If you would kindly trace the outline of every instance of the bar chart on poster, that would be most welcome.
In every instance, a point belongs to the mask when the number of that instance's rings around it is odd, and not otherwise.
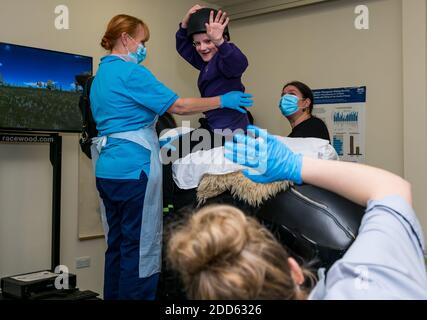
[[[344,135],[334,135],[333,138],[333,146],[340,157],[342,157],[344,154]]]
[[[346,88],[337,88],[313,90],[314,96],[314,104],[313,115],[323,120],[327,125],[333,146],[338,154],[341,160],[346,161],[364,163],[366,158],[365,151],[365,124],[366,102],[366,87],[350,87]]]
[[[351,156],[362,156],[361,151],[360,144],[357,140],[357,142],[354,141],[359,138],[359,137],[355,135],[351,135],[349,136],[350,142],[350,151],[348,155]]]

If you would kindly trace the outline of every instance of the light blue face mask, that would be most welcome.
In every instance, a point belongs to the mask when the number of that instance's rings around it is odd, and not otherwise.
[[[298,108],[298,103],[300,99],[297,96],[289,94],[283,95],[279,103],[279,107],[281,111],[284,116],[290,116],[294,114],[298,111],[299,107]]]
[[[145,46],[140,43],[139,43],[136,51],[134,52],[129,52],[129,49],[128,52],[128,56],[130,59],[132,61],[137,64],[139,64],[145,60],[147,54],[147,50]],[[129,37],[135,42],[136,42],[130,35]]]

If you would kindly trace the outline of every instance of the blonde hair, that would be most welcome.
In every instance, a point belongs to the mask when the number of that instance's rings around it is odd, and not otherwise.
[[[150,37],[149,27],[141,20],[135,17],[123,14],[119,14],[112,18],[107,27],[107,29],[101,41],[101,46],[105,49],[111,51],[116,43],[117,39],[119,39],[123,32],[125,32],[131,36],[135,36],[138,26],[141,25],[144,31],[145,38],[144,41],[148,41]]]
[[[291,276],[291,272],[287,261],[289,257],[286,251],[268,230],[259,224],[255,219],[248,217],[240,210],[230,206],[218,205],[203,208],[193,215],[182,225],[173,232],[168,242],[167,251],[167,256],[172,268],[179,272],[183,281],[188,297],[194,299],[297,299],[302,297],[301,292]]]

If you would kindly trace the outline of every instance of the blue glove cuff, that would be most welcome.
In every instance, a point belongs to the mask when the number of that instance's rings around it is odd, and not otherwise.
[[[220,108],[224,108],[224,104],[223,99],[224,96],[222,94],[220,97]]]
[[[302,175],[302,170],[303,156],[300,154],[294,154],[293,157],[293,161],[290,161],[293,165],[289,172],[289,175],[288,180],[290,180],[298,184],[303,184]]]

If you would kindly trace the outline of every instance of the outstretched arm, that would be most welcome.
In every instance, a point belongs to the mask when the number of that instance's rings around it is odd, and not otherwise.
[[[168,110],[169,113],[174,113],[184,115],[192,114],[201,112],[205,112],[211,110],[219,108],[226,108],[236,110],[242,113],[246,113],[246,111],[243,107],[247,108],[253,105],[252,95],[238,91],[232,91],[223,95],[215,97],[205,98],[181,98],[177,99],[174,103]]]
[[[399,195],[410,204],[412,204],[411,188],[409,183],[400,177],[384,170],[364,165],[346,162],[321,160],[304,157],[302,168],[302,180],[307,183],[318,186],[331,191],[365,207],[369,200],[379,200],[391,195]]]
[[[343,257],[332,266],[325,281],[311,293],[311,298],[318,299],[427,299],[427,277],[424,258],[424,239],[421,227],[411,206],[412,201],[410,184],[395,174],[376,168],[353,163],[312,159],[294,153],[285,145],[273,136],[267,134],[265,130],[250,126],[247,133],[254,135],[258,140],[248,136],[238,135],[234,136],[234,142],[226,142],[226,158],[252,168],[251,172],[247,171],[243,173],[255,182],[270,182],[280,180],[290,180],[298,183],[305,182],[326,189],[367,207],[360,226],[358,236]],[[303,220],[304,212],[300,212]]]
[[[248,126],[248,133],[253,134],[255,138],[248,136],[238,135],[234,136],[234,143],[226,142],[226,157],[231,160],[247,166],[253,170],[244,172],[246,176],[256,182],[265,183],[283,180],[290,180],[297,183],[305,182],[334,192],[356,203],[365,206],[369,200],[378,200],[390,195],[399,195],[410,204],[412,203],[410,184],[400,177],[387,171],[359,164],[313,159],[295,154],[285,145],[264,130],[253,126]]]

